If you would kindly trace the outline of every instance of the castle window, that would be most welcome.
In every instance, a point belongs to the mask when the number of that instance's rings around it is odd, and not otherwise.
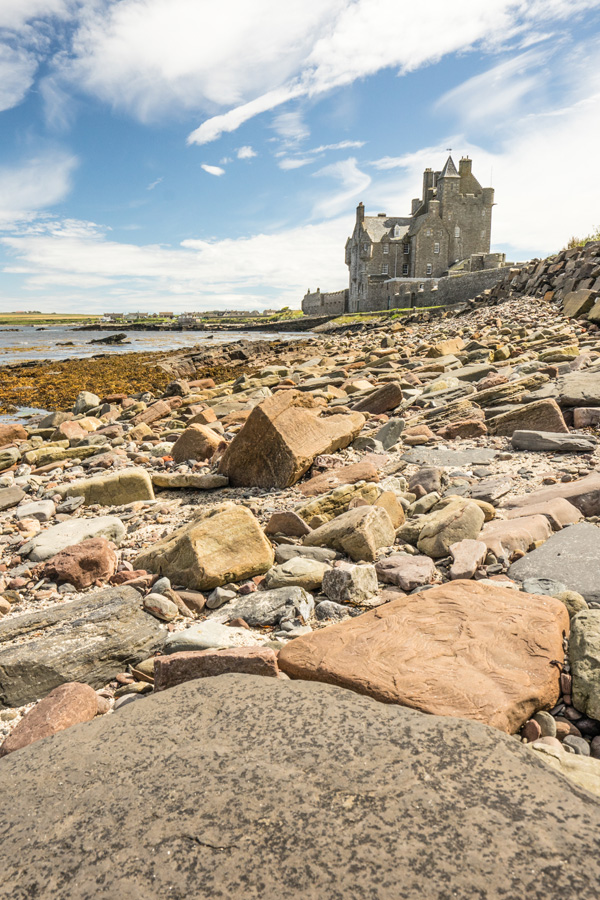
[[[428,275],[428,276],[432,274],[432,264],[430,263],[428,263],[426,269],[426,275]]]
[[[389,254],[389,244],[385,243],[384,245],[383,243],[383,253],[385,254]]]
[[[394,228],[394,237],[397,238],[401,236],[401,230],[399,225],[397,223]]]
[[[409,244],[407,243],[405,243],[403,247],[403,251],[405,255],[408,255],[409,253]]]
[[[388,275],[388,271],[389,269],[388,264],[384,264],[382,265],[381,274],[384,275]]]
[[[432,235],[432,231],[429,227],[427,230],[426,228],[426,236],[429,237]]]
[[[440,250],[440,246],[439,242],[435,242],[434,247],[434,253],[439,254]]]
[[[369,252],[370,245],[368,244],[370,243],[364,243],[363,246],[363,250],[365,253]]]
[[[485,237],[485,230],[482,230],[481,233],[481,238],[484,239]]]
[[[402,265],[402,274],[404,275],[408,275],[408,263],[407,265],[406,263]]]
[[[455,227],[454,235],[456,239],[460,238],[460,227],[458,226]]]

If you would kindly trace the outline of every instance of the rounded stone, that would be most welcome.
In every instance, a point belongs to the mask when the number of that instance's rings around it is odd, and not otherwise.
[[[540,726],[542,736],[556,737],[556,722],[553,716],[549,713],[545,711],[540,711],[535,714],[533,718]]]
[[[566,746],[571,748],[576,754],[584,756],[590,756],[590,746],[584,738],[573,735],[569,735],[564,738],[563,743]]]

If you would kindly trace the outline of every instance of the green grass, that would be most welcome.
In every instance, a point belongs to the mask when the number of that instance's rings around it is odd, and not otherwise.
[[[26,314],[5,313],[7,314],[0,314],[0,326],[36,326],[51,325],[74,324],[90,324],[99,320],[99,316],[76,315],[25,313]]]

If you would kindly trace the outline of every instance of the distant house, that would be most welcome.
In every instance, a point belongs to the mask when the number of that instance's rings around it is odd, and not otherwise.
[[[166,312],[162,311],[164,312],[158,312],[158,317],[167,318],[174,318],[174,313],[172,312]]]

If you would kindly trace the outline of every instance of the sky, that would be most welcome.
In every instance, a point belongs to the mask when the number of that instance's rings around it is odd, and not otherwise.
[[[307,289],[338,290],[348,285],[343,246],[353,229],[357,204],[363,200],[368,214],[409,215],[411,198],[419,195],[424,167],[442,168],[450,147],[455,161],[468,154],[480,184],[496,188],[491,247],[517,262],[559,251],[572,235],[585,236],[600,226],[600,180],[596,171],[600,141],[600,0],[422,0],[416,5],[393,0],[237,0],[219,4],[205,0],[0,0],[0,311],[87,312],[298,308]]]

